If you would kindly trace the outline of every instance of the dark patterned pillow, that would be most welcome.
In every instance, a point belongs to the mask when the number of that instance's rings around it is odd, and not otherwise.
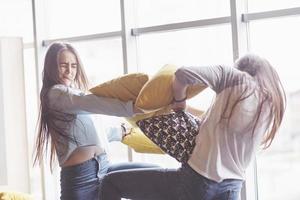
[[[194,148],[196,135],[198,134],[200,122],[200,119],[194,116],[187,112],[183,111],[177,111],[169,114],[151,117],[137,121],[137,124],[147,137],[153,141],[157,145],[165,152],[180,162],[185,163],[187,162]]]

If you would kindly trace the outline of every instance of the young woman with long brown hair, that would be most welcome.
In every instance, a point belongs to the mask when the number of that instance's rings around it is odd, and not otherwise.
[[[78,54],[71,44],[60,42],[54,42],[48,49],[45,57],[43,75],[43,83],[40,95],[40,111],[39,128],[36,143],[35,163],[44,161],[44,156],[48,150],[48,146],[50,143],[50,162],[51,168],[57,156],[61,170],[61,199],[66,200],[80,200],[84,199],[89,200],[99,199],[99,187],[101,182],[101,178],[108,172],[123,169],[147,167],[153,167],[153,165],[138,163],[126,163],[111,165],[103,148],[98,137],[98,133],[90,116],[92,113],[126,117],[133,116],[136,110],[131,102],[123,102],[116,99],[96,96],[92,94],[85,94],[88,85],[86,76]]]
[[[239,59],[232,68],[221,65],[204,67],[183,67],[177,70],[173,84],[174,99],[173,110],[186,109],[186,90],[188,85],[201,84],[208,86],[217,94],[210,108],[203,115],[198,135],[196,137],[196,145],[187,163],[183,164],[181,168],[172,170],[151,169],[122,171],[109,173],[104,177],[101,194],[102,200],[118,200],[122,197],[133,199],[178,200],[237,200],[245,177],[245,171],[260,145],[265,148],[270,146],[281,123],[285,109],[286,103],[285,93],[277,73],[267,60],[256,55],[248,54]]]

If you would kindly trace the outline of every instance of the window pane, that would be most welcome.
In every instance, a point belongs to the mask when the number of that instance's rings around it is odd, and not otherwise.
[[[286,89],[288,98],[287,107],[282,126],[271,147],[265,151],[261,152],[257,159],[258,169],[258,185],[259,199],[270,200],[292,200],[299,199],[300,193],[297,185],[300,178],[300,139],[299,135],[300,131],[299,121],[300,109],[299,101],[300,81],[299,76],[300,70],[299,51],[300,39],[299,37],[300,31],[297,27],[300,21],[299,17],[284,18],[259,21],[250,23],[251,50],[266,57],[277,70]]]
[[[299,7],[300,5],[300,1],[298,0],[275,0],[277,1],[271,0],[248,0],[248,6],[249,12],[255,12],[268,11],[273,10],[290,8],[295,7]]]
[[[187,66],[204,66],[214,64],[225,64],[232,63],[232,57],[231,30],[229,25],[221,25],[212,27],[197,29],[193,29],[163,33],[142,35],[138,39],[139,71],[146,73],[153,76],[164,64],[174,64],[178,66],[186,65]],[[210,104],[214,93],[208,89],[187,102],[189,104],[203,110],[207,109]],[[134,158],[149,161],[151,161],[166,167],[175,167],[179,165],[175,160],[166,156],[152,155],[139,155]]]
[[[32,13],[31,0],[4,0],[0,1],[0,36],[10,36],[23,37],[23,41],[27,43],[29,42],[33,42],[33,34]]]
[[[138,37],[139,59],[139,69],[150,74],[153,74],[164,65],[168,63],[179,65],[205,65],[209,64],[232,63],[231,29],[230,25],[221,25],[217,26],[197,29],[193,29],[154,34],[149,34],[143,35]]]
[[[139,27],[165,24],[169,23],[173,23],[203,19],[208,18],[213,18],[223,16],[230,15],[229,1],[212,0],[208,1],[190,0],[181,1],[183,0],[166,0],[160,1],[146,0],[141,1],[137,1],[138,23]]]
[[[121,38],[116,38],[114,39],[98,40],[94,40],[87,42],[81,42],[73,43],[78,52],[83,63],[84,68],[91,84],[92,87],[103,82],[111,79],[123,74],[122,47]]]
[[[300,72],[300,68],[298,67],[300,63],[299,59],[299,51],[298,51],[300,43],[300,37],[299,39],[300,29],[296,27],[300,22],[300,17],[290,17],[286,18],[275,19],[255,21],[250,23],[250,33],[251,47],[253,51],[270,58],[273,64],[276,68],[279,74],[286,89],[291,92],[295,91],[300,89],[300,81],[299,76],[297,72]]]
[[[47,22],[48,34],[47,32],[48,38],[57,38],[74,36],[91,34],[114,31],[119,31],[121,28],[120,21],[121,23],[120,14],[120,5],[119,0],[88,0],[84,1],[62,0],[52,0],[50,1],[45,1],[46,5],[45,10]]]

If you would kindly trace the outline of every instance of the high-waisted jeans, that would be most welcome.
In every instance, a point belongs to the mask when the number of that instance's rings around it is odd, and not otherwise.
[[[188,164],[184,164],[181,168],[172,170],[170,169],[138,169],[117,171],[108,174],[103,178],[100,197],[101,200],[120,200],[121,197],[136,200],[238,200],[243,181],[235,179],[226,179],[219,183],[202,176],[193,170]]]
[[[140,168],[150,168],[158,166],[148,164],[140,163],[124,163],[111,165],[108,160],[106,154],[104,153],[84,162],[80,164],[68,167],[61,168],[61,180],[60,178],[61,186],[61,200],[99,200],[99,194],[100,184],[102,179],[105,174],[109,172],[127,169]]]

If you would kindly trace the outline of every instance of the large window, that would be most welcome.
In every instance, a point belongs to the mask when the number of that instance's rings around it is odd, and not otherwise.
[[[36,26],[38,43],[41,46],[40,39],[49,41],[73,37],[72,43],[78,51],[90,82],[90,87],[124,74],[124,66],[130,65],[130,72],[140,71],[153,76],[164,64],[174,64],[178,66],[204,66],[210,64],[231,64],[233,56],[240,52],[232,48],[232,43],[237,43],[231,31],[236,29],[243,36],[238,26],[232,28],[228,18],[221,18],[221,24],[214,24],[210,26],[202,26],[203,19],[210,19],[230,16],[231,12],[230,4],[234,1],[228,0],[211,0],[207,1],[191,0],[165,0],[161,1],[151,0],[88,0],[84,1],[64,0],[33,0],[37,3],[36,18],[38,24],[33,24],[32,0],[0,0],[0,36],[15,36],[22,37],[25,44],[24,56],[27,128],[29,144],[29,158],[31,162],[38,109],[38,86],[36,78],[41,79],[41,71],[42,65],[39,65],[38,77],[36,77],[35,56],[43,61],[45,48],[39,46],[36,52],[31,44],[34,40],[33,25]],[[257,170],[258,196],[260,200],[299,200],[300,193],[297,187],[297,182],[300,178],[300,128],[299,123],[300,117],[300,72],[299,49],[300,43],[300,15],[250,21],[247,29],[249,36],[249,47],[251,51],[266,57],[277,70],[280,76],[287,93],[288,105],[282,126],[269,150],[259,152],[257,159]],[[43,191],[46,199],[59,199],[59,167],[55,168],[54,174],[51,174],[47,163],[45,169],[33,168],[30,172],[31,191],[37,199],[42,199]],[[118,126],[123,119],[121,118],[95,115],[94,119],[102,141],[110,156],[112,162],[128,161],[130,157],[127,146],[117,142],[109,143],[105,140],[107,127],[112,126]],[[292,11],[296,13],[300,6],[300,0],[248,0],[246,6],[249,13],[277,10],[298,7]],[[164,167],[176,167],[180,164],[168,156],[133,153],[133,161],[153,162]],[[188,101],[189,104],[204,110],[208,108],[214,95],[212,91],[208,89]],[[185,25],[197,20],[198,27],[185,27],[186,29],[172,29],[180,23]],[[137,36],[131,36],[122,30],[125,26],[127,30],[133,29],[144,28],[142,32],[135,32]],[[260,17],[273,16],[268,14],[250,16]],[[118,32],[112,34],[102,35],[98,33]],[[162,28],[167,28],[159,32],[150,32]],[[275,12],[284,15],[289,11]],[[244,42],[238,46],[248,46]],[[122,12],[127,19],[122,19]],[[254,172],[253,168],[249,167],[250,172]],[[254,198],[254,194],[246,200]],[[166,24],[170,26],[156,26]],[[251,180],[255,177],[251,174]]]
[[[300,17],[291,17],[287,18],[281,18],[269,20],[264,20],[250,23],[250,27],[251,47],[253,51],[268,58],[273,66],[277,69],[287,93],[288,100],[288,104],[283,124],[272,145],[267,151],[260,153],[257,160],[258,172],[258,190],[259,198],[265,200],[292,200],[299,199],[300,193],[297,187],[297,183],[300,178],[300,173],[299,169],[300,165],[300,140],[299,133],[300,127],[298,122],[300,113],[298,99],[299,101],[300,80],[298,75],[300,71],[299,67],[300,65],[298,48],[300,44],[300,37],[299,39],[300,30],[296,28],[300,21]]]

